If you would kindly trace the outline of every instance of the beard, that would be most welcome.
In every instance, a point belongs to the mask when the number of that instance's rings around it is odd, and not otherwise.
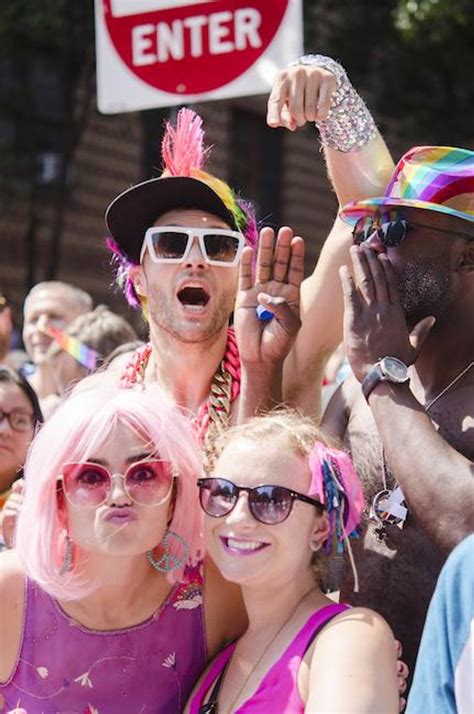
[[[402,274],[397,274],[397,281],[401,304],[409,327],[411,328],[424,318],[428,316],[434,316],[439,319],[445,315],[448,311],[453,299],[453,288],[451,272],[449,261],[428,261],[424,262],[407,261]]]
[[[148,305],[150,321],[178,341],[186,344],[211,343],[219,336],[223,328],[228,326],[235,302],[235,291],[232,289],[221,294],[220,298],[217,302],[214,310],[203,323],[180,320],[173,312],[172,302],[166,296],[155,294],[150,295]]]

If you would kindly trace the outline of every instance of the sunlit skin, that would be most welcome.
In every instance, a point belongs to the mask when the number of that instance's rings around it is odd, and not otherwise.
[[[379,253],[385,252],[396,273],[401,302],[409,324],[413,327],[421,318],[431,315],[441,318],[451,304],[457,287],[456,278],[456,267],[466,243],[463,238],[452,233],[442,234],[441,230],[466,232],[465,222],[431,211],[404,211],[403,216],[408,222],[422,224],[422,227],[413,226],[399,247],[385,247],[374,233],[366,242],[367,246]]]
[[[44,329],[49,325],[62,329],[77,316],[85,311],[83,306],[72,300],[67,290],[60,287],[45,287],[34,294],[25,301],[24,311],[23,342],[30,358],[36,365],[40,365],[44,362],[48,349],[53,339],[44,333]]]
[[[310,505],[295,500],[291,513],[286,520],[276,525],[269,525],[258,522],[248,510],[247,493],[241,493],[233,510],[226,516],[219,518],[205,517],[205,533],[207,548],[225,578],[249,588],[257,587],[271,590],[280,586],[285,587],[296,579],[303,581],[309,590],[314,582],[314,574],[309,563],[313,554],[309,544],[315,537],[322,542],[327,534],[327,518]],[[218,459],[213,476],[227,479],[240,486],[255,486],[265,484],[281,485],[303,493],[307,492],[310,481],[309,467],[304,459],[294,454],[285,443],[274,443],[271,450],[262,455],[262,444],[246,439],[239,439],[229,444]],[[239,543],[259,545],[253,550],[238,550]]]
[[[73,505],[62,495],[62,504],[65,508],[68,530],[73,542],[86,552],[89,559],[93,554],[98,557],[115,555],[122,557],[139,556],[145,562],[145,552],[156,546],[163,538],[171,513],[172,489],[163,503],[155,506],[144,506],[135,504],[125,492],[123,479],[114,479],[112,489],[106,502],[97,508],[86,508]],[[150,458],[159,458],[144,438],[119,422],[104,445],[94,450],[86,460],[104,465],[113,474],[123,474],[131,463]]]
[[[18,470],[23,466],[26,456],[27,450],[33,435],[33,425],[28,432],[19,432],[12,429],[6,417],[0,422],[0,493],[6,490],[16,478]],[[21,388],[14,384],[0,381],[0,410],[8,413],[14,410],[20,410],[29,415],[33,415],[31,404]]]
[[[181,342],[200,343],[212,342],[226,328],[234,304],[237,286],[238,266],[230,268],[209,265],[203,258],[196,238],[184,263],[168,265],[153,263],[148,253],[144,257],[142,265],[135,269],[134,282],[138,292],[147,298],[148,309],[152,317],[151,330],[162,331]],[[156,221],[155,226],[171,226],[230,229],[229,225],[219,218],[209,213],[196,209],[181,209],[167,212]],[[198,287],[204,290],[208,298],[206,303],[201,309],[189,308],[179,300],[178,293],[186,286]]]

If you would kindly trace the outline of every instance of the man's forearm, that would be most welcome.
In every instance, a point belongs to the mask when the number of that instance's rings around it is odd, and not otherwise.
[[[394,163],[386,144],[378,130],[376,136],[360,149],[345,153],[325,146],[324,151],[329,177],[338,199],[339,205],[342,206],[350,201],[384,195],[385,190],[393,171]]]
[[[388,465],[404,494],[409,508],[421,527],[440,550],[449,551],[463,538],[474,531],[474,465],[453,448],[439,435],[421,405],[415,398],[407,385],[395,385],[383,382],[374,389],[369,398],[369,402],[383,445]]]
[[[237,423],[241,423],[247,419],[270,410],[282,404],[282,377],[283,369],[281,364],[270,366],[255,366],[242,364],[241,369],[241,382],[239,404],[237,419]]]

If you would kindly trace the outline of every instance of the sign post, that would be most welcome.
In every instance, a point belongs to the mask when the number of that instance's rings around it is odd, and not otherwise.
[[[212,100],[267,92],[277,71],[302,53],[302,0],[95,0],[98,107],[102,113],[117,113],[208,100]]]

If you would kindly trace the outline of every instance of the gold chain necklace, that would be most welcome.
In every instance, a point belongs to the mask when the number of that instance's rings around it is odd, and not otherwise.
[[[309,593],[314,590],[314,586],[307,590],[298,601],[295,607],[291,611],[289,615],[264,648],[262,652],[253,666],[249,675],[245,678],[236,695],[233,699],[230,706],[229,711],[230,714],[234,711],[234,707],[245,687],[255,671],[258,667],[273,644],[286,626],[296,614],[302,603]],[[221,684],[220,691],[222,691],[222,686],[231,664],[234,658],[235,652],[235,648],[227,663],[226,669]],[[215,703],[216,705],[214,711],[218,713],[218,701],[219,697],[218,696]]]

